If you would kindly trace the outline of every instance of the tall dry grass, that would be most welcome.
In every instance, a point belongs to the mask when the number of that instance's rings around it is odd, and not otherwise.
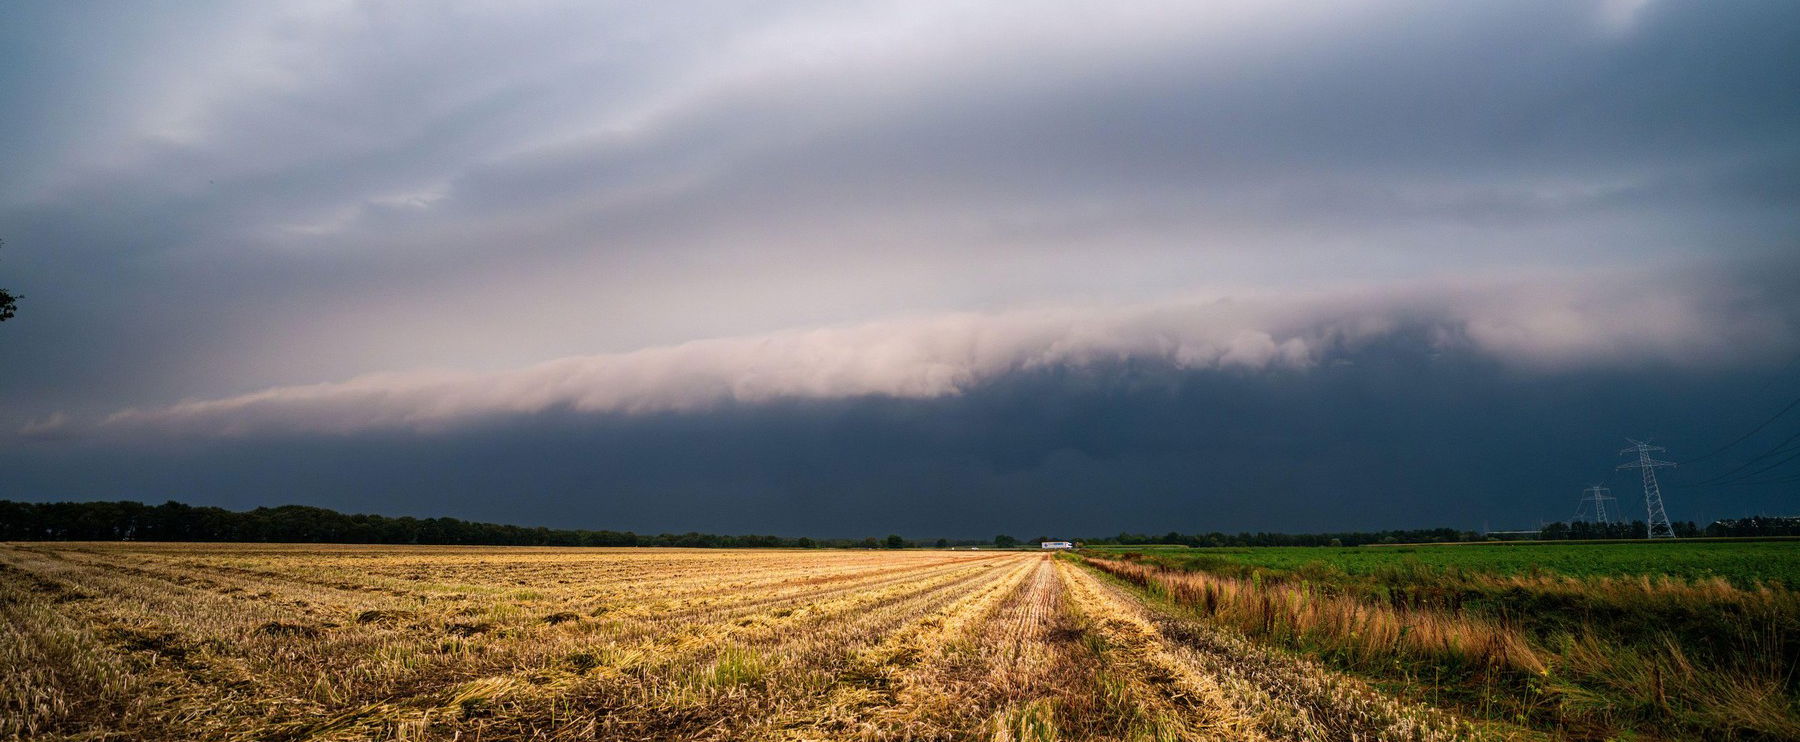
[[[1134,713],[1145,739],[1294,739],[1317,740],[1366,739],[1421,742],[1440,740],[1521,740],[1535,737],[1529,731],[1505,724],[1477,724],[1423,704],[1390,697],[1359,681],[1249,640],[1241,634],[1134,598],[1129,592],[1087,570],[1068,565],[1068,583],[1090,632],[1088,638],[1105,660],[1108,676],[1125,682],[1103,685],[1105,699]]]
[[[1341,667],[1403,681],[1418,695],[1460,704],[1479,715],[1523,720],[1579,738],[1605,739],[1622,732],[1800,739],[1800,694],[1796,687],[1800,648],[1800,594],[1774,586],[1736,587],[1722,578],[1692,581],[1641,576],[1578,578],[1542,574],[1503,576],[1402,565],[1390,574],[1353,578],[1320,567],[1283,573],[1225,568],[1226,575],[1175,568],[1153,562],[1088,557],[1086,563],[1207,618],[1263,640],[1316,653]]]
[[[1202,615],[1259,636],[1340,654],[1356,665],[1384,664],[1397,655],[1434,662],[1540,675],[1546,671],[1546,661],[1519,630],[1499,622],[1431,610],[1416,610],[1362,601],[1307,582],[1260,584],[1255,580],[1221,577],[1126,561],[1090,558],[1088,562],[1108,573],[1144,587]]]

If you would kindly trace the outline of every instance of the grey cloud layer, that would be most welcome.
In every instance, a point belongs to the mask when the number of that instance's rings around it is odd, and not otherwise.
[[[1261,296],[1116,307],[1048,308],[987,314],[961,314],[693,342],[626,353],[574,357],[508,371],[385,373],[325,384],[279,387],[239,396],[119,412],[105,418],[101,428],[131,434],[233,435],[279,433],[342,433],[387,429],[437,430],[503,415],[565,409],[585,413],[694,412],[724,404],[876,396],[925,399],[951,395],[1014,373],[1142,360],[1183,369],[1303,369],[1401,334],[1415,334],[1441,350],[1472,350],[1513,367],[1541,371],[1654,364],[1706,369],[1782,357],[1800,345],[1789,301],[1772,301],[1745,284],[1663,275],[1475,283],[1455,287],[1389,286],[1356,292]],[[73,423],[62,416],[28,426],[26,433],[66,432]]]
[[[1132,530],[1517,525],[1566,515],[1575,487],[1610,469],[1620,435],[1653,436],[1678,458],[1728,442],[1791,399],[1800,323],[1800,3],[1631,0],[1088,2],[787,0],[710,2],[303,3],[194,1],[175,4],[14,3],[1,23],[0,284],[27,297],[0,337],[0,498],[166,497],[239,507],[304,502],[346,509],[595,527],[862,535],[874,524],[909,535],[1128,528]],[[1687,489],[1669,483],[1678,518],[1789,511],[1792,491]],[[1743,462],[1735,449],[1681,472],[1698,482]]]
[[[874,2],[741,4],[247,5],[159,12],[52,5],[19,13],[0,80],[18,122],[0,147],[12,175],[0,184],[0,268],[34,303],[7,331],[9,350],[35,362],[0,367],[0,403],[31,418],[69,407],[108,408],[414,367],[502,369],[554,358],[901,316],[1215,292],[1291,290],[1343,279],[1478,277],[1524,264],[1548,270],[1676,261],[1728,262],[1788,249],[1800,223],[1800,99],[1795,96],[1800,5],[1657,2],[1277,4],[1237,3],[1054,4]]]

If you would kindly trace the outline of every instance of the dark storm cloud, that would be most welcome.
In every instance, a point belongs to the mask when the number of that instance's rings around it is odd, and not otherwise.
[[[591,415],[555,412],[428,437],[380,434],[242,439],[215,446],[168,441],[88,467],[93,452],[60,450],[48,455],[0,454],[0,488],[16,496],[173,498],[238,507],[299,501],[354,511],[453,516],[561,526],[858,536],[896,531],[916,537],[1111,533],[1120,530],[1315,530],[1438,525],[1503,528],[1568,517],[1585,485],[1609,480],[1624,435],[1651,436],[1684,459],[1739,431],[1790,388],[1773,369],[1720,375],[1662,368],[1571,373],[1525,380],[1486,358],[1435,352],[1429,336],[1407,332],[1322,369],[1269,373],[1179,370],[1161,363],[1127,363],[1083,370],[1051,369],[1012,375],[947,398],[796,401],[722,408],[710,414]],[[1675,471],[1665,489],[1673,518],[1702,520],[1792,507],[1788,494],[1776,488],[1686,487],[1737,462],[1731,457]],[[1626,503],[1633,481],[1612,481]]]
[[[1418,526],[1507,527],[1566,517],[1583,485],[1611,481],[1629,502],[1631,482],[1612,473],[1623,437],[1651,437],[1684,462],[1736,437],[1795,394],[1791,345],[1774,350],[1736,336],[1702,347],[1686,336],[1657,353],[1598,334],[1555,339],[1576,344],[1503,354],[1468,335],[1505,314],[1450,327],[1428,297],[1375,323],[1351,300],[1326,301],[1290,316],[1310,322],[1331,313],[1336,331],[1311,335],[1303,356],[1287,357],[1266,343],[1237,343],[1198,363],[1177,353],[1124,353],[1137,339],[1122,329],[1192,324],[1191,308],[1127,314],[1122,325],[1052,335],[1069,357],[1046,363],[1010,363],[936,393],[794,394],[741,398],[707,383],[651,392],[625,383],[622,397],[638,406],[582,408],[552,381],[483,380],[502,394],[550,394],[557,402],[500,413],[431,418],[482,393],[470,387],[417,399],[380,388],[393,379],[367,379],[380,393],[355,399],[386,423],[370,424],[328,400],[286,407],[267,401],[229,404],[222,415],[171,408],[147,430],[126,419],[123,438],[93,434],[72,421],[51,421],[0,455],[0,491],[28,498],[167,497],[238,507],[297,501],[350,510],[628,529],[852,535],[898,531],[916,536],[1268,529],[1288,531]],[[1675,518],[1700,520],[1792,509],[1792,494],[1778,485],[1689,486],[1736,466],[1792,429],[1785,423],[1742,445],[1673,473],[1667,486]],[[1786,338],[1800,318],[1791,260],[1692,299],[1727,313],[1754,306]],[[1620,314],[1598,318],[1616,330],[1666,313],[1654,304],[1628,304],[1616,288],[1584,286]],[[670,367],[692,374],[715,349],[703,346],[646,377],[666,386]],[[829,348],[870,349],[840,336],[801,352],[776,341],[777,357],[795,361]],[[1268,308],[1212,305],[1210,315],[1269,319]],[[1557,319],[1568,296],[1531,295],[1537,309]],[[925,335],[957,345],[957,328],[940,324]]]
[[[0,329],[0,430],[28,432],[35,453],[125,462],[144,440],[178,432],[198,442],[190,460],[217,463],[228,449],[275,467],[264,439],[280,434],[327,459],[362,460],[352,446],[307,437],[340,434],[416,454],[586,430],[555,415],[584,413],[620,430],[648,430],[617,415],[672,415],[694,426],[725,413],[751,437],[756,405],[880,405],[950,411],[1025,374],[1164,363],[1190,374],[1328,374],[1336,362],[1407,333],[1544,383],[1652,363],[1711,380],[1760,372],[1798,343],[1791,305],[1769,275],[1788,271],[1800,227],[1800,5],[1609,0],[1599,2],[1082,4],[826,3],[395,5],[37,6],[8,15],[0,80],[12,116],[0,147],[0,284],[28,297],[20,316]],[[1134,481],[1164,493],[1185,471],[1129,454],[1054,458],[1065,481]],[[911,465],[956,491],[1025,492],[1043,480],[933,462],[923,453]],[[96,467],[103,479],[141,464]]]

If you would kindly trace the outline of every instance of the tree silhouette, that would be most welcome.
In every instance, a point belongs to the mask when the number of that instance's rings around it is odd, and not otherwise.
[[[15,316],[16,310],[16,301],[19,297],[4,289],[0,289],[0,321],[4,321]],[[4,247],[4,241],[0,239],[0,247]]]

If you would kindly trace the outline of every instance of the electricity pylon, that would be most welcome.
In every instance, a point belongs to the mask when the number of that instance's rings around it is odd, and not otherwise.
[[[1605,525],[1610,523],[1606,511],[1605,501],[1617,499],[1610,496],[1610,489],[1601,485],[1593,485],[1583,490],[1586,495],[1582,500],[1575,515],[1571,520],[1580,520],[1582,512],[1586,509],[1586,503],[1592,502],[1595,516],[1595,522]]]
[[[1636,468],[1641,469],[1646,506],[1648,514],[1647,529],[1647,538],[1674,538],[1674,533],[1664,509],[1659,486],[1654,474],[1655,468],[1676,466],[1673,462],[1662,461],[1651,458],[1650,452],[1666,450],[1659,446],[1652,446],[1645,442],[1627,439],[1633,445],[1620,451],[1620,455],[1632,453],[1637,454],[1637,461],[1619,465],[1617,469]]]

